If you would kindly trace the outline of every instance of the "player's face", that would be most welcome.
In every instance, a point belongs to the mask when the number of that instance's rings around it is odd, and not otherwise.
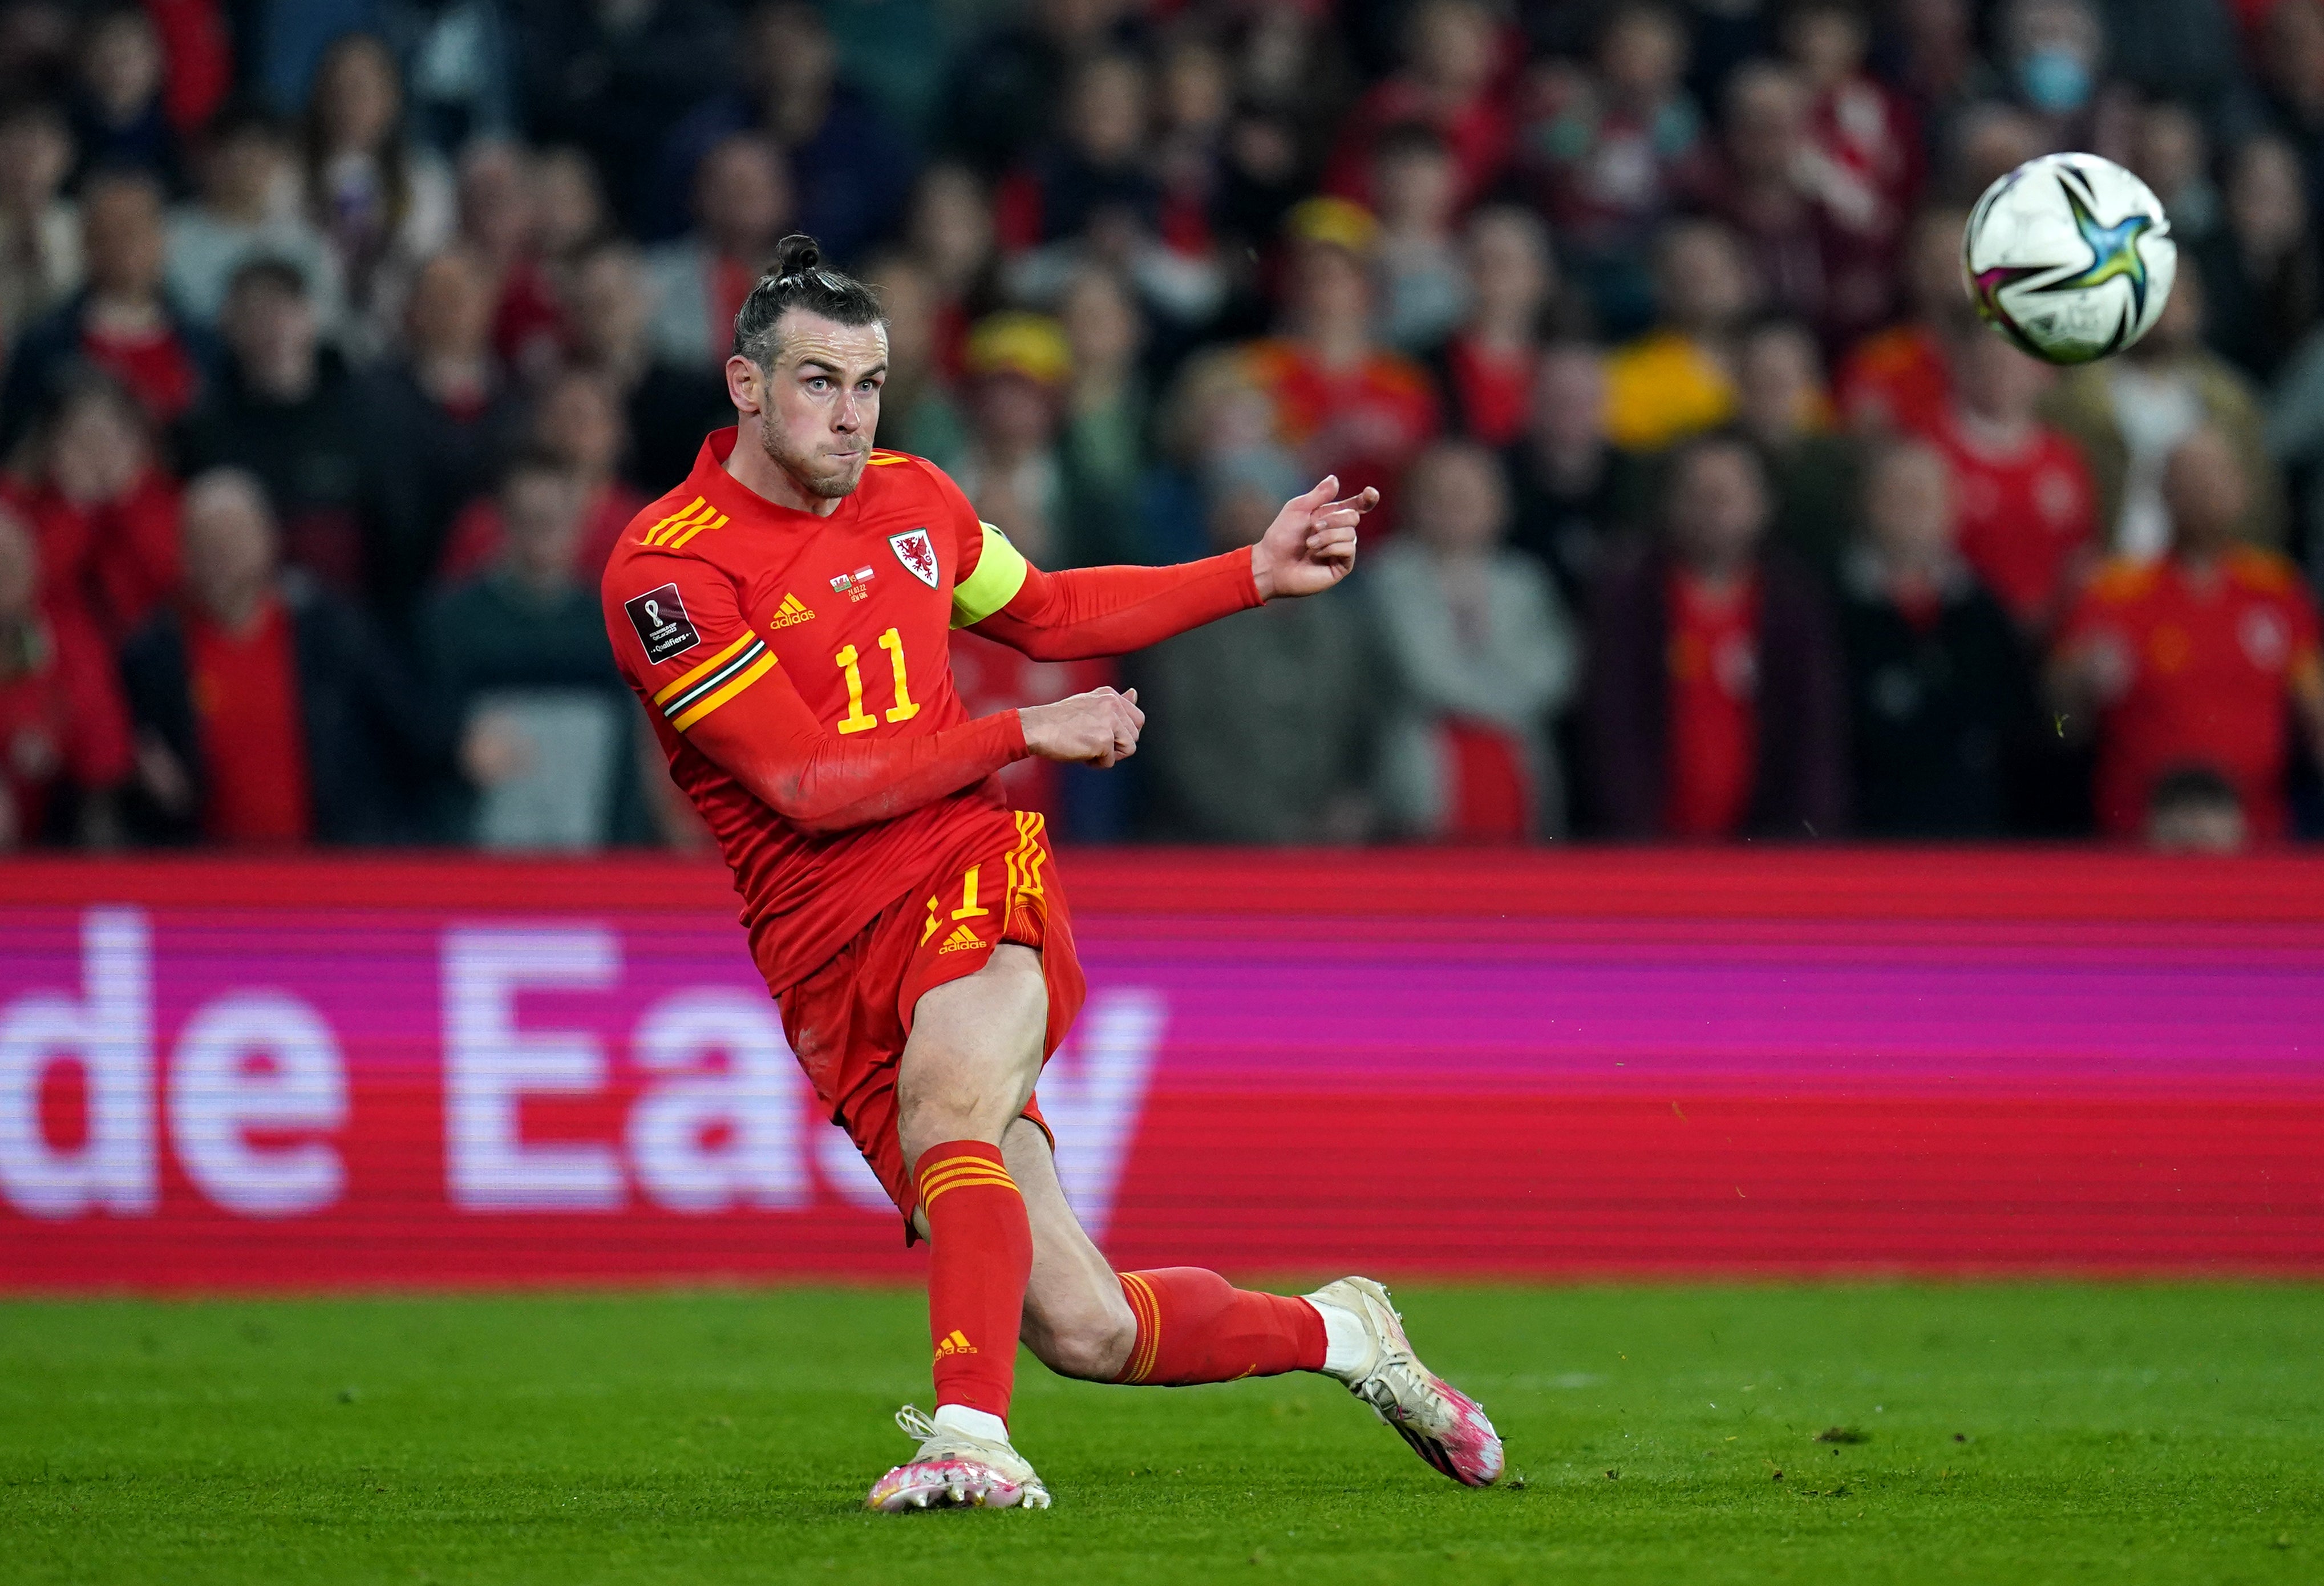
[[[763,371],[740,356],[730,361],[730,390],[742,411],[758,413],[761,443],[768,456],[808,494],[830,500],[844,498],[856,489],[873,442],[888,364],[887,335],[882,325],[846,326],[819,315],[793,310],[781,320],[771,365]]]

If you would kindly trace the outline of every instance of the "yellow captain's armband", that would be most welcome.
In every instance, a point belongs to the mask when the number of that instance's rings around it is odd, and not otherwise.
[[[985,619],[1006,605],[1022,587],[1028,574],[1028,563],[996,527],[982,523],[982,547],[978,565],[967,578],[956,586],[953,593],[951,626],[955,629],[970,626]]]

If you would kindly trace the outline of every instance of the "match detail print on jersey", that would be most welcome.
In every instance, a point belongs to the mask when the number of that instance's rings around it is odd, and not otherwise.
[[[902,566],[918,579],[931,589],[936,587],[939,581],[939,568],[934,544],[927,527],[917,527],[904,532],[889,535],[888,540]]]
[[[750,686],[778,663],[775,657],[755,632],[746,629],[742,637],[714,657],[697,666],[654,695],[653,703],[677,731],[684,732]]]
[[[1020,591],[1028,576],[1028,563],[999,529],[988,523],[980,523],[982,537],[979,557],[973,570],[954,588],[951,626],[955,629],[972,626],[1001,610]]]
[[[701,637],[687,614],[677,584],[669,583],[628,600],[623,605],[635,629],[650,665],[659,665],[699,645]]]

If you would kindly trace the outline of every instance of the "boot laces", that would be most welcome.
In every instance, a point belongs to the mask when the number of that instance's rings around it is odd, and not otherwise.
[[[916,1442],[925,1442],[935,1435],[936,1429],[931,1417],[915,1406],[908,1404],[896,1412],[894,1419],[900,1431]]]

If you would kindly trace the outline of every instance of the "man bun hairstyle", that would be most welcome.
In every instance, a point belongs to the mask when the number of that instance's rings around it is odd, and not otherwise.
[[[809,235],[793,233],[778,244],[774,260],[746,298],[735,318],[733,351],[767,370],[775,351],[775,332],[784,315],[794,309],[816,314],[849,327],[880,323],[883,318],[876,295],[866,283],[822,263],[820,245]]]

